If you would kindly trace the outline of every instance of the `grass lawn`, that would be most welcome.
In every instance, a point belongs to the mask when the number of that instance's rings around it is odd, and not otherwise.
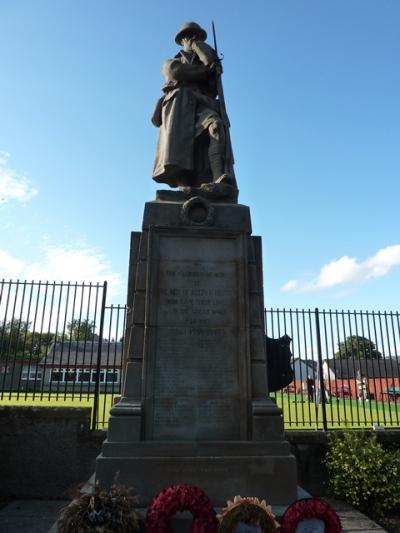
[[[360,405],[357,400],[341,399],[333,398],[330,403],[326,404],[326,415],[328,429],[345,429],[349,428],[360,429],[364,428],[371,429],[373,425],[382,425],[388,428],[400,428],[400,403],[372,401],[366,402]],[[283,409],[285,429],[290,430],[323,429],[322,405],[308,402],[307,398],[300,395],[277,393],[276,398],[277,405]],[[55,393],[44,395],[29,393],[5,393],[0,401],[0,405],[10,405],[48,407],[90,407],[93,411],[94,399],[94,394],[82,394],[81,398],[76,392],[73,398],[71,394]],[[110,409],[112,405],[113,398],[111,394],[100,394],[99,399],[97,422],[97,429],[107,428]]]
[[[57,394],[53,392],[51,395],[44,393],[42,395],[39,393],[11,393],[4,393],[3,398],[0,397],[0,406],[24,406],[47,407],[69,407],[82,408],[86,407],[91,408],[93,414],[94,400],[94,394],[84,394],[80,397],[78,392],[74,395],[61,393]],[[109,413],[114,397],[110,394],[99,394],[99,400],[97,422],[97,429],[100,430],[108,426]]]
[[[328,429],[346,429],[350,428],[355,429],[360,429],[362,428],[371,429],[373,425],[382,425],[388,428],[400,428],[400,403],[375,401],[373,400],[360,403],[356,400],[332,398],[330,402],[326,404],[326,416]],[[285,425],[285,429],[323,429],[323,420],[322,405],[311,402],[309,403],[307,397],[302,395],[276,393],[276,404],[283,409]]]

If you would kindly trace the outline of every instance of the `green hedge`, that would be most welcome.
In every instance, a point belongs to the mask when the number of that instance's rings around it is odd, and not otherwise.
[[[400,450],[392,451],[385,451],[374,435],[370,436],[352,431],[329,434],[329,450],[324,461],[329,474],[329,490],[332,495],[343,500],[371,516],[381,517],[390,510],[400,506]]]

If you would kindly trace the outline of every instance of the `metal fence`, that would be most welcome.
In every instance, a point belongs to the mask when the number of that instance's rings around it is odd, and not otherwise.
[[[318,429],[400,427],[400,313],[374,312],[270,309],[265,311],[266,334],[270,337],[280,337],[286,334],[291,337],[292,366],[295,377],[288,387],[272,395],[283,410],[286,429]]]
[[[43,405],[88,406],[92,411],[92,430],[106,427],[109,410],[116,396],[120,394],[123,371],[123,341],[126,311],[125,306],[106,306],[107,283],[85,284],[7,281],[0,282],[0,400],[3,405]]]
[[[88,406],[92,411],[92,429],[101,429],[107,427],[110,408],[120,394],[123,381],[123,338],[125,330],[126,306],[107,305],[107,283],[92,284],[4,281],[0,282],[0,400],[3,405]],[[286,429],[318,429],[390,427],[400,427],[400,318],[398,313],[271,309],[265,311],[266,334],[275,339],[287,335],[291,337],[293,380],[285,389],[271,395],[283,410]]]

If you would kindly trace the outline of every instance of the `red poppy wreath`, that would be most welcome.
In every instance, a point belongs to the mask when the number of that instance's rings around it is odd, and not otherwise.
[[[195,486],[187,484],[179,484],[165,489],[155,496],[148,508],[145,523],[145,529],[146,533],[170,533],[169,521],[177,512],[188,511],[192,512],[193,518],[191,533],[214,533],[217,531],[218,523],[212,502],[204,492]]]
[[[336,512],[326,501],[316,498],[306,498],[295,502],[287,509],[282,518],[281,522],[280,533],[294,533],[304,520],[311,519],[316,519],[322,521],[325,527],[325,533],[340,533],[343,531],[340,520]]]

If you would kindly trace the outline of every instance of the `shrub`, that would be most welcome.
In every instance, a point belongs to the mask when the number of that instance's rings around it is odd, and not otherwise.
[[[375,435],[371,436],[361,435],[354,432],[334,433],[328,436],[329,449],[325,459],[325,464],[329,474],[329,490],[332,495],[369,514],[377,517],[381,516],[386,512],[400,505],[400,451],[385,451],[382,446],[378,443]]]

